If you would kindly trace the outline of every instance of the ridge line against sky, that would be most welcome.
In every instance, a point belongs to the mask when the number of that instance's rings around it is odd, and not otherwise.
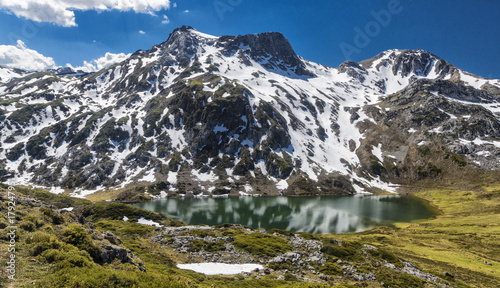
[[[146,50],[154,45],[165,41],[174,28],[189,25],[201,32],[213,35],[227,35],[250,34],[271,31],[282,32],[291,43],[297,54],[305,59],[325,65],[336,67],[346,60],[361,61],[372,57],[383,51],[391,49],[422,49],[433,53],[461,69],[480,76],[500,79],[500,1],[487,0],[476,3],[469,1],[394,0],[378,1],[363,0],[355,1],[315,1],[311,3],[296,0],[284,1],[241,0],[185,1],[174,2],[167,0],[91,0],[87,1],[61,0],[38,1],[34,0],[0,0],[0,65],[7,66],[14,61],[23,61],[33,66],[33,71],[42,67],[52,68],[63,66],[76,67],[91,72],[120,61],[139,49]]]

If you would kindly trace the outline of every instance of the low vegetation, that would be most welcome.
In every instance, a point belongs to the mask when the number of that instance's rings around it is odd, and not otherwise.
[[[124,204],[109,202],[92,202],[87,200],[52,194],[40,189],[16,188],[16,280],[11,282],[4,271],[0,276],[0,287],[7,287],[12,283],[17,287],[328,287],[433,287],[428,281],[402,271],[412,267],[450,287],[500,287],[500,186],[495,175],[480,179],[484,185],[460,185],[461,190],[453,186],[439,187],[431,182],[420,182],[421,188],[407,188],[407,192],[427,200],[443,213],[434,219],[392,227],[379,227],[365,232],[335,235],[316,235],[273,229],[266,232],[252,230],[247,227],[225,224],[209,229],[201,228],[179,233],[179,237],[191,237],[189,253],[180,253],[172,247],[173,237],[164,234],[165,245],[150,240],[159,232],[155,227],[135,223],[141,218],[153,220],[167,227],[182,227],[185,223],[169,219],[160,214],[143,210]],[[292,260],[272,261],[265,265],[269,271],[233,276],[207,276],[190,271],[177,269],[175,264],[191,262],[204,253],[219,255],[231,247],[256,259],[272,259],[304,249],[291,244],[290,239],[320,242],[325,261],[309,262],[307,270]],[[103,247],[124,248],[125,258],[103,259]],[[0,228],[6,231],[8,200],[2,191],[0,213]],[[9,238],[6,233],[0,233],[0,251],[8,251]],[[303,283],[303,277],[319,281],[315,283]],[[0,255],[2,263],[7,262],[8,252]],[[72,211],[60,210],[67,207],[75,207]],[[8,187],[1,185],[3,191]]]
[[[281,238],[278,237],[260,233],[253,233],[246,235],[244,234],[236,236],[233,244],[236,248],[241,250],[246,251],[253,255],[273,257],[286,252],[291,251],[291,249],[287,242]]]
[[[443,214],[434,219],[424,221],[400,228],[380,227],[363,233],[328,236],[337,239],[353,240],[379,247],[378,252],[385,251],[399,257],[416,264],[423,269],[450,281],[455,287],[500,287],[500,224],[500,184],[491,184],[480,189],[460,189],[445,187],[435,187],[431,183],[426,186],[411,193],[427,200],[441,210]],[[380,255],[380,257],[394,264],[393,256]],[[488,179],[483,179],[484,183],[488,183]]]

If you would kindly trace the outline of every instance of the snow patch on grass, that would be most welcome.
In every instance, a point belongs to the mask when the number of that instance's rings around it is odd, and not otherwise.
[[[263,266],[259,264],[237,264],[215,263],[208,262],[204,263],[177,264],[178,269],[190,270],[207,275],[230,275],[239,274],[245,272],[251,272],[256,269],[263,269]]]

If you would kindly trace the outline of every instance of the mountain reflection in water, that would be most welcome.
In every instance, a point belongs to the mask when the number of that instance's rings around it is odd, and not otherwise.
[[[338,233],[357,232],[381,225],[390,225],[396,222],[410,222],[416,220],[430,218],[438,214],[422,200],[414,197],[392,196],[328,196],[306,197],[253,197],[164,199],[135,204],[133,206],[161,213],[170,218],[183,221],[189,224],[197,225],[201,224],[214,225],[225,223],[235,223],[249,226],[256,229],[267,229],[275,228],[284,229],[296,232],[323,233]]]

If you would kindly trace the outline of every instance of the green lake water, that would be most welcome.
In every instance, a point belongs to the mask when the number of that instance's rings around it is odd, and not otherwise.
[[[273,228],[286,229],[294,232],[325,233],[338,233],[357,232],[383,225],[389,226],[397,222],[411,222],[416,220],[427,219],[437,215],[436,211],[423,200],[415,197],[390,195],[388,196],[327,196],[305,197],[250,197],[161,199],[132,205],[144,209],[161,213],[170,218],[183,221],[189,224],[196,225],[202,224],[215,225],[226,223],[242,224],[257,229],[263,229],[267,230]]]

